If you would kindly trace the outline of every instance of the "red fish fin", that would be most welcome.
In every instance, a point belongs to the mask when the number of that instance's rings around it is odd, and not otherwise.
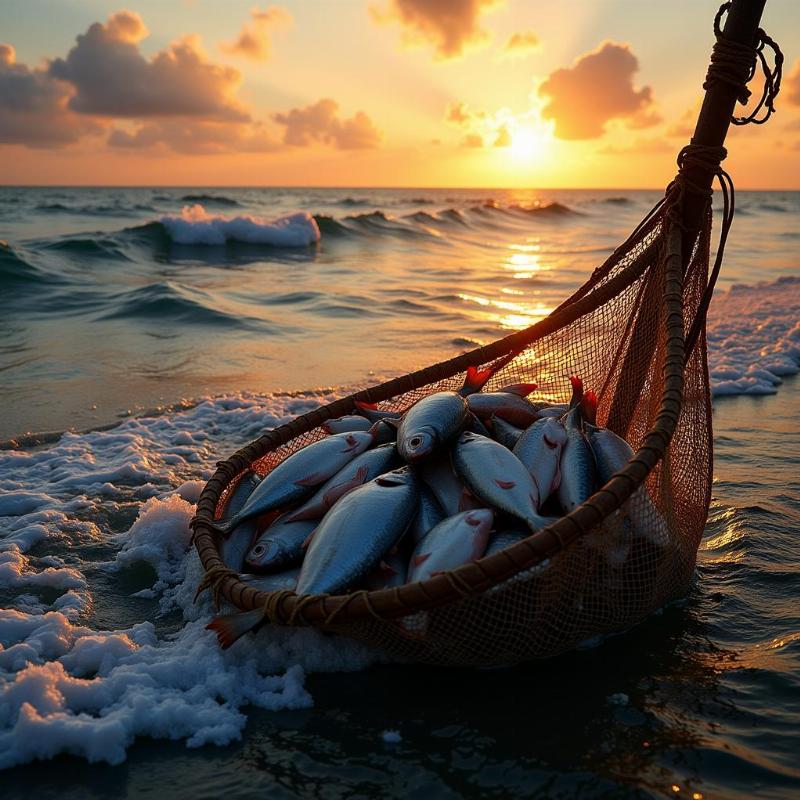
[[[294,522],[306,520],[311,520],[321,518],[329,508],[323,502],[319,502],[312,505],[307,504],[301,507],[285,520],[288,522]]]
[[[426,553],[422,554],[418,554],[413,556],[411,560],[411,565],[416,567],[420,565],[426,561],[430,557],[430,553]]]
[[[263,609],[259,608],[252,611],[220,616],[216,617],[205,627],[215,632],[220,645],[224,649],[228,648],[243,635],[257,627],[264,619]]]
[[[492,376],[495,372],[490,368],[480,370],[474,366],[470,366],[467,370],[464,385],[461,391],[463,395],[471,394],[480,391]]]
[[[494,481],[499,488],[504,489],[511,489],[516,485],[516,481],[506,481],[499,479],[495,479]]]
[[[568,378],[572,387],[572,396],[570,402],[570,408],[573,408],[579,404],[583,396],[584,387],[582,379],[575,375],[573,375]]]
[[[360,401],[354,401],[354,404],[358,410],[368,410],[373,411],[377,410],[377,403],[371,403]]]
[[[307,549],[312,541],[316,533],[316,527],[302,543],[302,548]]]
[[[324,506],[326,510],[331,508],[336,502],[350,492],[362,485],[366,478],[368,472],[366,467],[360,467],[352,478],[337,485],[332,487],[324,494],[323,499]]]
[[[379,567],[382,572],[389,576],[397,575],[397,571],[390,565],[384,561],[381,561]]]
[[[585,420],[589,422],[590,424],[595,425],[597,420],[597,413],[598,399],[594,390],[589,390],[585,392],[581,401],[581,409]]]

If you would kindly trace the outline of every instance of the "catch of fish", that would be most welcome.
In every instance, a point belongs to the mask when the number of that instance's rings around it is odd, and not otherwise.
[[[528,399],[537,387],[533,383],[512,384],[495,391],[482,391],[489,380],[510,359],[504,358],[488,370],[469,369],[462,390],[433,392],[402,413],[380,410],[372,404],[356,403],[356,413],[324,423],[326,435],[285,459],[262,479],[253,472],[243,475],[229,497],[222,519],[215,523],[221,558],[244,582],[263,591],[291,590],[301,594],[340,594],[359,589],[380,590],[424,580],[509,547],[575,509],[625,465],[634,453],[627,441],[596,423],[597,399],[576,376],[571,377],[572,397],[568,404]],[[636,537],[663,548],[670,542],[665,522],[642,488],[615,515],[619,523],[603,551],[611,568],[623,564]],[[262,609],[216,617],[210,624],[224,648],[265,621]],[[595,548],[602,531],[586,538]]]

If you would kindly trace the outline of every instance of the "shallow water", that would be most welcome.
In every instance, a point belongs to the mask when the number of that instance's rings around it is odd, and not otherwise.
[[[107,422],[123,411],[187,398],[189,404],[99,430],[0,449],[0,767],[4,797],[94,797],[163,793],[191,797],[318,796],[787,797],[800,794],[800,605],[799,380],[788,376],[800,366],[800,279],[792,226],[799,195],[743,193],[723,282],[750,284],[717,294],[710,323],[712,381],[719,395],[715,405],[716,455],[714,501],[690,597],[623,635],[548,662],[495,671],[457,671],[390,665],[359,645],[306,632],[263,631],[222,654],[204,625],[212,612],[207,599],[191,604],[198,573],[187,526],[197,494],[218,460],[267,429],[335,395],[312,387],[341,382],[345,387],[441,358],[530,322],[575,287],[655,200],[656,194],[622,193],[440,193],[371,192],[348,195],[340,190],[288,190],[284,193],[216,191],[230,202],[188,198],[189,190],[50,190],[0,191],[14,210],[2,233],[11,246],[0,253],[0,279],[15,292],[3,353],[3,436]],[[335,235],[323,219],[320,245],[287,252],[260,243],[178,247],[158,218],[176,214],[184,202],[203,202],[213,213],[277,215],[301,207],[369,231]],[[469,221],[470,233],[424,238],[407,215],[424,208],[443,218],[451,206]],[[305,372],[292,362],[311,343],[319,363]],[[238,312],[248,307],[253,329],[219,320]],[[509,207],[538,201],[562,205],[534,214]],[[389,207],[396,220],[347,218]],[[279,386],[300,393],[269,395],[239,390]],[[92,225],[112,233],[75,237]],[[173,370],[172,347],[188,364]]]

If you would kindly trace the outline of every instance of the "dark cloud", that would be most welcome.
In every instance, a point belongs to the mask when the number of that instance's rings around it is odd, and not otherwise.
[[[615,119],[625,120],[630,127],[648,127],[661,120],[652,110],[652,90],[648,87],[637,90],[633,86],[633,78],[638,68],[638,61],[627,44],[605,42],[596,50],[579,57],[572,67],[555,70],[539,88],[539,94],[547,101],[542,110],[542,117],[555,120],[555,135],[560,138],[573,140],[597,138],[603,135],[607,123]]]
[[[49,73],[51,77],[70,82],[76,89],[68,104],[70,109],[79,113],[99,116],[137,118],[156,116],[187,116],[218,120],[245,121],[249,119],[248,111],[232,96],[240,82],[240,74],[235,68],[215,64],[209,61],[201,49],[197,37],[185,36],[148,60],[140,52],[138,43],[149,34],[139,14],[123,10],[110,16],[107,24],[93,23],[85,34],[77,36],[77,43],[64,58],[51,61]]]
[[[225,52],[246,57],[260,61],[268,60],[272,53],[272,35],[275,29],[291,25],[293,19],[288,10],[279,6],[271,6],[262,11],[254,7],[251,12],[252,21],[244,24],[240,33],[236,40],[230,43],[223,43],[220,48]]]
[[[515,33],[509,38],[503,46],[502,51],[503,55],[510,57],[522,57],[539,48],[540,42],[538,37],[533,31],[529,30]]]
[[[295,146],[308,146],[315,141],[326,143],[343,150],[375,148],[380,142],[381,134],[367,115],[360,111],[348,119],[341,119],[338,115],[339,106],[333,99],[325,98],[303,108],[295,108],[286,113],[275,114],[273,118],[279,124],[285,127],[283,143]]]
[[[397,22],[402,25],[409,40],[426,42],[432,44],[438,57],[451,58],[460,56],[468,45],[477,45],[485,43],[489,37],[480,26],[480,17],[489,10],[503,4],[504,0],[389,0],[389,6],[385,9],[372,8],[373,15],[379,22]]]
[[[71,144],[84,135],[102,132],[102,126],[98,121],[75,114],[67,108],[71,90],[69,85],[50,77],[46,70],[33,69],[16,62],[14,47],[7,44],[0,44],[0,143],[23,144],[32,147],[49,147]]]
[[[116,148],[166,150],[195,155],[209,155],[239,152],[270,152],[281,148],[259,124],[239,124],[227,122],[212,122],[192,120],[169,120],[146,123],[133,130],[116,129],[111,132],[107,143]]]

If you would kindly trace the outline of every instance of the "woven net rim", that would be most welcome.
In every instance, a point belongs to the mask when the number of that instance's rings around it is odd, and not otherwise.
[[[201,493],[193,522],[194,542],[207,577],[200,588],[213,584],[215,599],[222,597],[243,611],[263,607],[267,620],[286,625],[352,622],[372,617],[391,619],[455,602],[468,595],[478,594],[557,554],[620,508],[643,483],[667,450],[682,410],[685,355],[683,299],[682,232],[680,226],[670,222],[665,239],[663,300],[665,309],[666,349],[663,365],[664,383],[658,415],[628,464],[578,508],[547,527],[500,552],[420,582],[374,591],[361,590],[347,595],[298,595],[292,591],[262,592],[244,582],[223,564],[211,524],[223,491],[257,459],[331,419],[353,412],[355,401],[379,402],[461,373],[469,366],[485,363],[508,354],[522,351],[527,345],[570,324],[601,306],[645,273],[654,243],[641,252],[625,269],[597,286],[609,272],[614,256],[604,263],[577,292],[545,319],[525,329],[467,353],[361,391],[318,408],[264,434],[220,463]],[[644,222],[614,254],[618,253],[636,236],[650,228],[654,220]]]

